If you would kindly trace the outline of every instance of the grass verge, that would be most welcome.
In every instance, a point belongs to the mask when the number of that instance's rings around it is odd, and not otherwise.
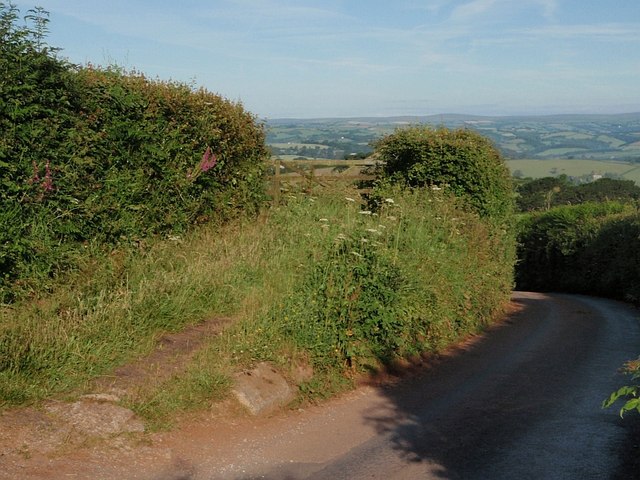
[[[398,358],[436,350],[469,333],[478,331],[500,312],[508,298],[512,284],[513,246],[510,234],[459,208],[446,192],[426,190],[384,191],[377,209],[370,211],[353,190],[338,189],[317,194],[300,192],[289,196],[284,205],[267,210],[258,219],[237,221],[223,228],[206,227],[191,236],[159,242],[137,250],[122,250],[94,256],[82,271],[60,282],[53,294],[4,309],[0,318],[0,400],[4,406],[21,404],[83,388],[88,380],[149,351],[161,332],[176,331],[215,315],[232,316],[236,321],[202,348],[185,371],[152,388],[137,391],[125,401],[154,425],[160,425],[177,412],[200,408],[226,396],[234,372],[260,361],[272,361],[286,374],[298,365],[312,366],[314,377],[300,385],[301,398],[316,399],[350,387],[357,374],[375,369]]]

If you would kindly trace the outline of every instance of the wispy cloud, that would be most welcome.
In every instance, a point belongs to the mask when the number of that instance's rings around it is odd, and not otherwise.
[[[607,23],[603,24],[555,25],[548,25],[521,29],[521,34],[550,38],[575,38],[592,37],[625,40],[635,40],[640,39],[640,23]]]
[[[498,2],[498,0],[473,0],[454,9],[451,15],[451,19],[454,21],[467,21],[484,14],[495,6]]]

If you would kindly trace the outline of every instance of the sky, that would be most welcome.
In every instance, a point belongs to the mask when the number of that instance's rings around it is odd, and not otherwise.
[[[576,113],[620,113],[640,111],[640,1],[636,0],[146,0],[12,0],[23,14],[38,4],[50,13],[48,44],[62,49],[59,55],[76,64],[114,65],[143,72],[148,77],[189,83],[241,103],[259,118],[309,118],[447,114],[504,115]]]

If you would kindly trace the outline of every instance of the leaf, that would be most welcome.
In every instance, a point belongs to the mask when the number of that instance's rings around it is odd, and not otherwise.
[[[619,389],[611,394],[609,398],[603,402],[603,408],[608,408],[620,398],[628,396],[636,396],[638,388],[637,386],[624,386]]]
[[[638,410],[639,413],[640,411],[640,398],[634,398],[632,399],[627,401],[623,406],[620,411],[620,416],[623,417],[624,412],[632,410]]]

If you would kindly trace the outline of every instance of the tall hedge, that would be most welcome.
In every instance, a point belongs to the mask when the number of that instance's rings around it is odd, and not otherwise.
[[[0,3],[0,302],[10,297],[11,286],[30,278],[49,278],[73,263],[73,252],[79,245],[97,241],[111,245],[141,240],[150,235],[179,234],[197,223],[226,220],[239,211],[255,211],[264,197],[263,161],[267,154],[262,125],[238,103],[231,102],[215,94],[183,84],[149,79],[140,73],[111,68],[78,67],[60,59],[56,51],[45,44],[47,13],[40,9],[30,12],[27,23],[21,24],[17,7]]]
[[[516,272],[516,285],[518,289],[542,291],[562,291],[597,295],[625,300],[640,304],[640,218],[634,206],[615,203],[588,203],[580,205],[557,207],[543,213],[530,214],[522,223],[519,234],[518,261]]]
[[[502,156],[489,140],[476,132],[465,129],[450,130],[445,128],[434,129],[426,125],[399,129],[377,142],[375,146],[379,159],[383,161],[382,172],[383,177],[415,187],[430,186],[440,188],[445,187],[464,200],[483,217],[506,218],[513,210],[514,200],[510,174]]]

